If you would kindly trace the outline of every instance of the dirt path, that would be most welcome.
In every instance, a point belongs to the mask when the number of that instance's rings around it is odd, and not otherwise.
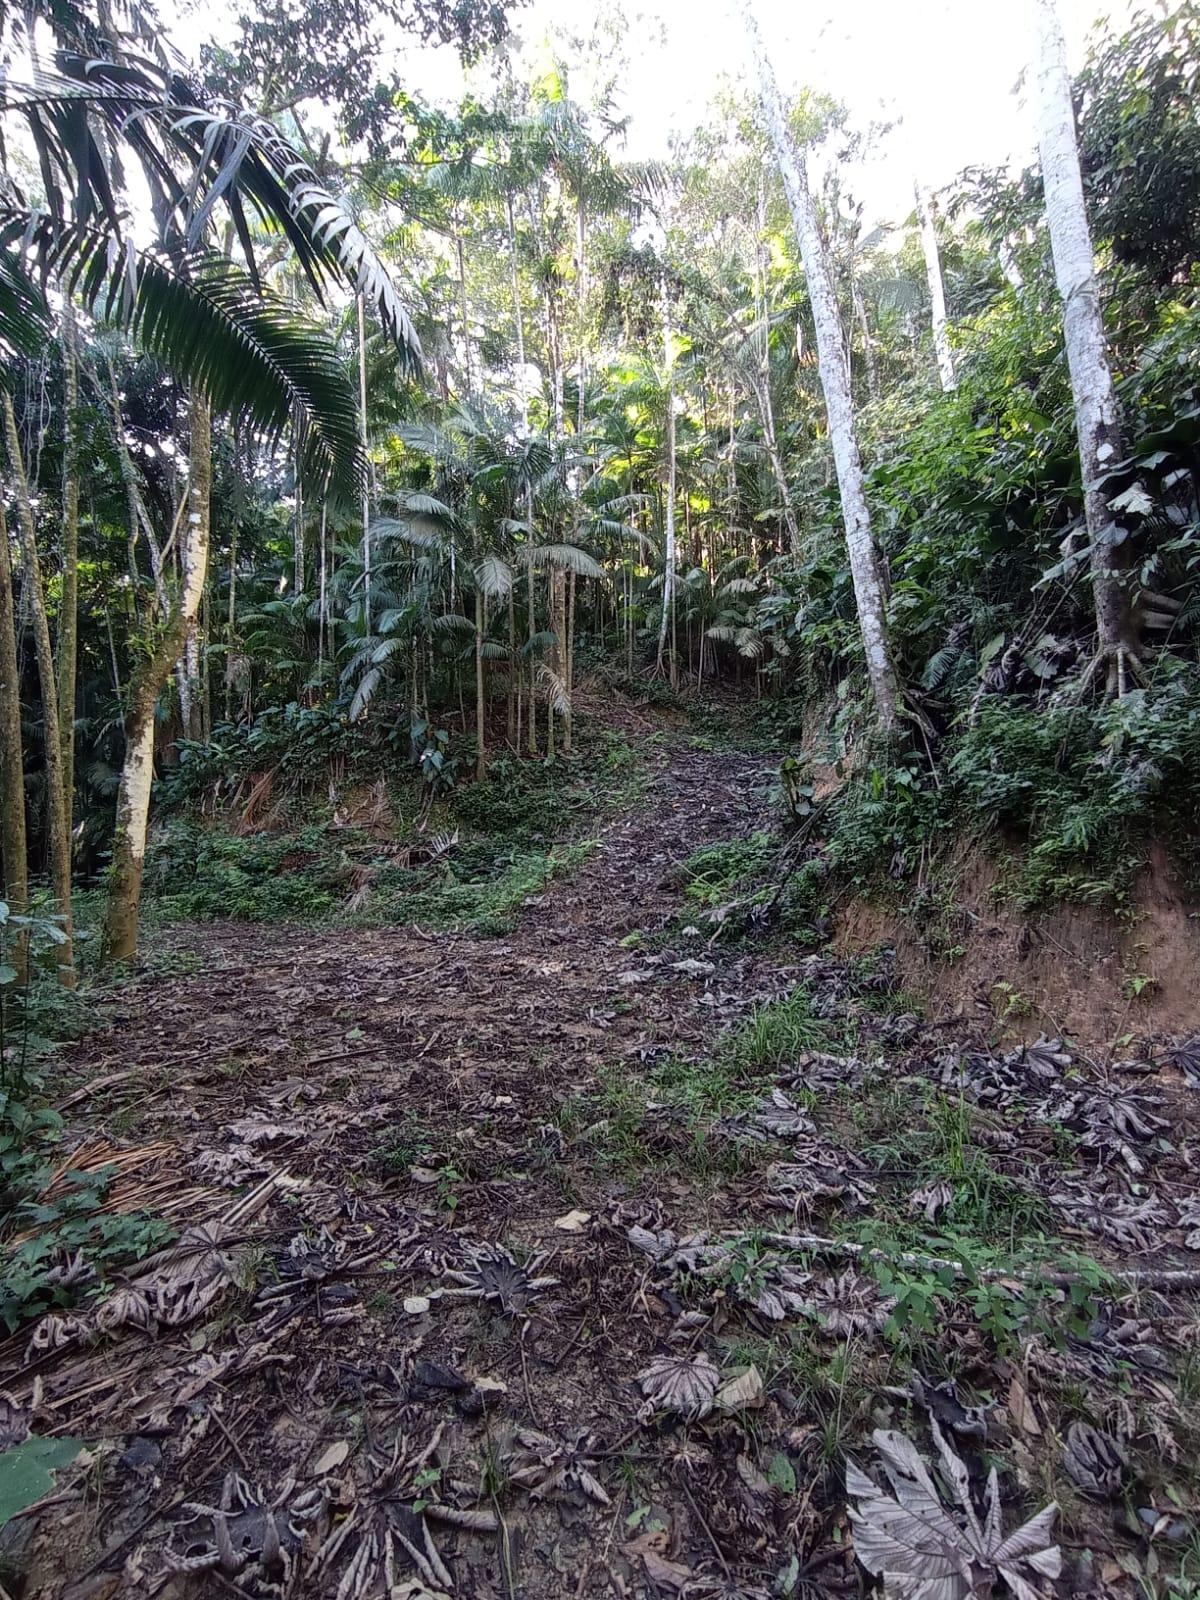
[[[874,977],[792,951],[728,950],[665,931],[685,921],[676,868],[701,845],[746,835],[765,820],[766,761],[702,752],[676,736],[647,750],[654,778],[638,805],[607,824],[583,869],[534,898],[509,937],[210,925],[177,929],[171,940],[200,970],[133,982],[76,1059],[81,1090],[67,1109],[87,1141],[75,1164],[123,1163],[112,1199],[173,1217],[182,1237],[85,1318],[57,1317],[0,1349],[1,1383],[38,1433],[68,1432],[97,1445],[97,1460],[53,1515],[12,1525],[27,1595],[307,1595],[339,1600],[687,1595],[765,1600],[781,1571],[836,1591],[854,1583],[838,1474],[846,1437],[865,1434],[889,1384],[906,1382],[879,1338],[888,1307],[871,1277],[797,1272],[754,1241],[729,1261],[690,1237],[819,1226],[825,1232],[893,1181],[839,1143],[853,1121],[863,1139],[897,1135],[914,1060],[935,1077],[947,1038],[873,1002]],[[707,1062],[723,1034],[803,979],[842,1040],[853,1017],[855,1049],[824,1057],[795,1047],[730,1107],[682,1098],[670,1062]],[[1053,1133],[1004,1134],[998,1094],[979,1103],[1006,1182],[1021,1182],[1050,1156]],[[974,1331],[941,1367],[1003,1399],[1013,1361],[993,1366]],[[771,1340],[790,1317],[821,1314],[812,1370]],[[1040,1432],[1071,1369],[1044,1356],[1045,1389],[1028,1402]],[[1175,1299],[1156,1308],[1153,1350],[1182,1336],[1188,1315]],[[880,1099],[863,1127],[855,1108],[866,1055],[879,1059]],[[670,1392],[682,1368],[709,1390],[691,1407]],[[1181,1447],[1192,1427],[1163,1404],[1156,1423]],[[1041,1067],[1028,1055],[1002,1070],[1026,1085]],[[862,1370],[831,1377],[840,1339]],[[831,1084],[840,1096],[835,1114],[808,1113]],[[963,1083],[986,1068],[960,1052]],[[1001,1410],[998,1437],[1020,1431]]]

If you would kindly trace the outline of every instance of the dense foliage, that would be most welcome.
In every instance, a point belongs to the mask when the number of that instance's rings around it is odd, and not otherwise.
[[[37,86],[8,94],[46,158],[37,177],[19,140],[8,151],[25,246],[10,224],[3,320],[18,461],[10,459],[8,525],[18,527],[25,475],[41,573],[13,546],[24,780],[34,874],[50,865],[44,681],[29,624],[40,584],[55,639],[68,639],[76,607],[72,823],[76,875],[94,881],[106,866],[130,709],[190,561],[183,547],[196,393],[212,404],[211,559],[187,642],[156,704],[153,744],[161,813],[251,813],[267,787],[318,799],[378,778],[409,784],[418,818],[505,752],[503,771],[572,752],[577,684],[596,669],[640,692],[673,693],[722,678],[756,697],[799,761],[836,761],[845,784],[823,814],[830,831],[826,871],[903,875],[965,819],[1028,844],[1027,896],[1120,894],[1147,835],[1167,827],[1185,856],[1196,825],[1196,626],[1200,141],[1192,91],[1200,50],[1197,10],[1190,2],[1099,39],[1077,88],[1082,159],[1128,446],[1105,483],[1124,520],[1146,647],[1142,676],[1112,703],[1087,679],[1094,638],[1074,422],[1038,175],[970,171],[941,198],[938,228],[958,385],[938,387],[916,221],[873,231],[839,176],[838,154],[859,148],[837,109],[814,97],[795,114],[798,133],[822,136],[831,160],[819,200],[841,308],[907,733],[900,746],[874,745],[805,280],[781,189],[749,102],[727,101],[661,166],[624,163],[614,101],[575,99],[565,64],[524,76],[511,56],[494,92],[448,112],[415,99],[385,63],[376,20],[305,7],[255,11],[233,47],[167,80],[172,103],[207,108],[136,137],[134,154],[177,203],[128,306],[116,292],[108,246],[61,239],[69,225],[123,237],[134,216],[100,135],[109,101],[71,102],[89,147],[86,184],[69,181],[69,142]],[[54,14],[62,83],[90,96],[128,46],[83,7]],[[499,6],[421,4],[391,9],[391,22],[479,56],[507,48]],[[333,208],[309,229],[280,138],[312,151],[311,115],[319,99],[338,130],[302,168]],[[376,246],[373,286],[321,230],[342,204]],[[142,17],[121,92],[150,95],[152,20]],[[77,303],[70,341],[45,340],[65,288]],[[181,330],[168,268],[209,319]],[[262,115],[238,147],[221,94]],[[246,366],[239,349],[292,376],[277,392]],[[353,479],[360,436],[370,461],[361,492]],[[85,72],[69,49],[85,41],[94,54]]]

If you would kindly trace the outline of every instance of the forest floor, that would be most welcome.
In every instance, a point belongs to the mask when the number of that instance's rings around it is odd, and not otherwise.
[[[918,1018],[893,991],[886,957],[836,960],[775,940],[729,942],[687,886],[695,851],[745,840],[767,825],[771,762],[628,708],[619,715],[646,768],[638,798],[602,821],[581,866],[530,895],[508,934],[210,922],[159,933],[159,960],[104,1006],[90,1035],[60,1059],[72,1171],[109,1168],[108,1210],[145,1210],[173,1224],[175,1240],[80,1304],[0,1344],[0,1381],[10,1438],[67,1434],[88,1444],[39,1512],[9,1523],[2,1540],[12,1596],[301,1595],[346,1600],[451,1594],[464,1600],[621,1596],[757,1597],[859,1592],[843,1482],[848,1453],[874,1472],[873,1427],[900,1428],[926,1448],[932,1418],[982,1487],[985,1463],[1000,1465],[1006,1529],[1056,1498],[1066,1593],[1194,1596],[1200,1576],[1199,1482],[1200,1058],[1160,1040],[1108,1067],[1056,1041],[1003,1050],[973,1021]]]

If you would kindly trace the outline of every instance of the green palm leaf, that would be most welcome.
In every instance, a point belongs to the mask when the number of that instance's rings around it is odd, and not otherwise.
[[[10,279],[26,270],[17,249],[32,253],[39,277],[55,276],[95,315],[125,324],[144,347],[205,394],[215,410],[227,412],[272,437],[291,423],[307,474],[314,482],[330,482],[349,492],[359,480],[363,465],[354,392],[325,333],[273,296],[259,292],[247,274],[207,250],[179,260],[126,247],[115,249],[109,233],[60,222],[49,216],[0,206],[0,240]],[[0,293],[0,339],[16,343],[21,323],[10,318],[8,300]]]

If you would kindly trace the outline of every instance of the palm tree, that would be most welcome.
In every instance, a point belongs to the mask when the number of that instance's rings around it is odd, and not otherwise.
[[[330,280],[340,280],[370,306],[411,365],[420,361],[417,337],[385,270],[348,212],[271,123],[211,99],[155,34],[150,54],[140,55],[119,46],[77,0],[40,0],[22,15],[6,14],[7,45],[14,52],[27,32],[33,66],[27,81],[7,77],[0,89],[0,114],[26,120],[38,160],[47,206],[35,208],[9,177],[0,196],[0,345],[28,349],[32,324],[28,309],[51,277],[91,312],[120,322],[188,382],[192,393],[190,484],[180,592],[170,604],[131,691],[106,944],[114,959],[134,954],[152,771],[154,705],[193,623],[204,587],[208,549],[211,412],[224,411],[271,437],[290,425],[306,482],[349,492],[364,475],[364,457],[354,393],[326,336],[262,286],[250,221],[252,215],[280,231],[318,298]],[[151,200],[157,236],[151,247],[138,246],[123,179],[129,159],[140,166]],[[34,49],[37,24],[48,26],[56,45],[55,70],[41,70]],[[217,214],[228,218],[225,250],[215,244]],[[45,716],[51,721],[49,674],[42,670]],[[69,872],[63,911],[69,930]]]

